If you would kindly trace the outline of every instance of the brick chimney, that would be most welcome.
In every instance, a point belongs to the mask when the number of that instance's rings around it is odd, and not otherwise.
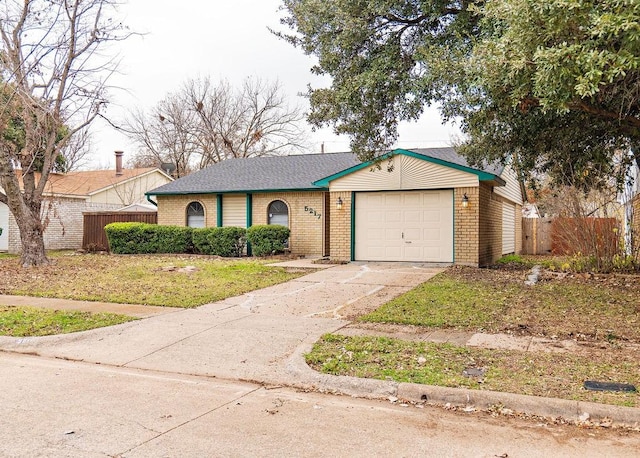
[[[115,151],[116,165],[116,176],[120,176],[123,175],[123,165],[122,163],[123,151]]]

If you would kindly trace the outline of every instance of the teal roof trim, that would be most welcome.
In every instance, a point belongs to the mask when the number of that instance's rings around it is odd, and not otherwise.
[[[328,188],[330,182],[367,167],[370,167],[377,162],[400,154],[455,169],[478,176],[479,181],[494,181],[503,187],[507,183],[499,176],[483,171],[442,160],[421,154],[408,150],[400,149],[396,149],[381,156],[376,160],[356,165],[337,173],[324,178],[313,183],[313,185],[320,187]]]

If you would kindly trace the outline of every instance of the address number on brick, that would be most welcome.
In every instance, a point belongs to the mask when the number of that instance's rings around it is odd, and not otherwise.
[[[312,215],[318,219],[322,218],[321,217],[321,214],[319,213],[314,209],[308,206],[304,206],[304,211]]]

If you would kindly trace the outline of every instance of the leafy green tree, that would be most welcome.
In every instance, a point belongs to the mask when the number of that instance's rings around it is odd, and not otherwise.
[[[282,20],[294,33],[279,35],[318,60],[313,72],[331,77],[330,88],[310,89],[311,113],[308,119],[317,126],[333,125],[337,133],[350,135],[353,149],[363,160],[371,159],[395,142],[399,120],[416,120],[426,105],[439,101],[446,119],[459,119],[470,139],[462,148],[473,161],[505,159],[514,154],[522,169],[553,174],[558,178],[573,176],[580,187],[602,184],[612,169],[616,152],[640,143],[639,79],[640,57],[640,3],[636,0],[585,1],[581,0],[505,0],[481,1],[407,0],[283,0],[286,17]]]
[[[315,74],[331,76],[331,87],[310,90],[311,111],[308,121],[317,126],[334,125],[336,133],[351,135],[353,150],[363,159],[370,159],[396,141],[398,122],[402,120],[418,120],[425,105],[443,99],[451,86],[450,75],[442,60],[456,62],[468,55],[476,32],[478,17],[469,10],[469,3],[444,0],[420,1],[392,0],[284,0],[284,9],[289,14],[282,21],[296,33],[279,35],[308,54],[318,57],[318,63],[312,69]]]

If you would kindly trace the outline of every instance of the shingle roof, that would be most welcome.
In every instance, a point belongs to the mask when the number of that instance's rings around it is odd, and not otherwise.
[[[50,173],[44,192],[48,195],[61,195],[85,197],[93,194],[101,190],[146,174],[160,169],[154,168],[136,168],[134,169],[123,169],[121,175],[117,175],[115,170],[78,171],[63,173]],[[21,189],[23,188],[22,177],[22,170],[15,170]],[[40,181],[40,174],[36,172],[36,182]]]
[[[332,153],[330,154],[314,154],[260,157],[245,159],[229,159],[188,175],[184,177],[148,192],[148,194],[170,194],[255,191],[313,189],[322,189],[313,185],[313,182],[353,166],[360,163],[353,153]]]
[[[84,171],[70,172],[63,174],[52,173],[47,184],[46,191],[55,194],[86,196],[101,190],[131,179],[159,169],[156,168],[137,168],[135,169],[123,169],[121,175],[116,175],[116,170],[106,170]]]
[[[310,154],[286,156],[276,156],[226,160],[186,176],[148,192],[149,195],[172,194],[188,194],[288,190],[303,190],[326,189],[314,185],[313,183],[357,165],[362,164],[353,153],[330,153],[326,154]],[[414,153],[470,168],[465,159],[457,154],[453,148],[410,149]],[[489,167],[481,170],[498,176],[502,169]]]
[[[489,173],[497,176],[501,175],[505,167],[498,163],[487,165],[481,168],[470,166],[467,161],[466,158],[458,154],[454,148],[448,147],[444,147],[442,148],[424,148],[408,149],[409,151],[429,157],[438,159],[455,164]]]

